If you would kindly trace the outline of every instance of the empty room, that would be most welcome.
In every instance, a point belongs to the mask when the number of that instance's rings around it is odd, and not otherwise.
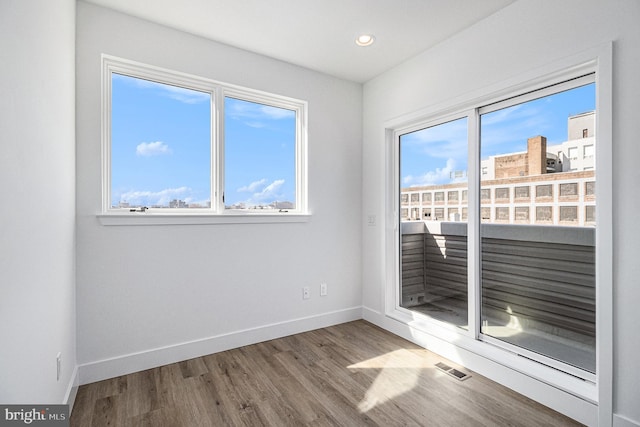
[[[1,0],[0,5],[0,51],[2,55],[0,177],[2,191],[0,269],[0,425],[51,422],[72,426],[363,425],[572,425],[640,427],[637,308],[640,298],[640,229],[637,225],[640,148],[635,123],[640,107],[640,3],[635,0],[459,0],[191,0]]]

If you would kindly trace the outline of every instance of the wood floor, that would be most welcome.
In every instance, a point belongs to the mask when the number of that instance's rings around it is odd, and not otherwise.
[[[71,427],[128,426],[134,427],[149,426],[187,427],[204,426],[372,426],[571,426],[580,424],[531,400],[364,321],[356,321],[202,357],[82,386],[77,395],[71,418]],[[442,361],[472,376],[461,382],[437,369],[433,365]]]

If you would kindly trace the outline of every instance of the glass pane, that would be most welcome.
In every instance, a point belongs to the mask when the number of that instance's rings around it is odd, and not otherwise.
[[[285,210],[296,209],[296,111],[228,97],[225,100],[225,209]]]
[[[589,191],[595,184],[595,84],[590,84],[493,112],[481,116],[481,172],[482,302],[482,333],[506,342],[591,372],[595,372],[595,194]]]
[[[467,230],[466,223],[468,215],[467,156],[467,117],[400,136],[400,207],[402,240],[401,257],[401,307],[468,329],[467,304]]]
[[[132,208],[145,206],[152,208],[209,208],[211,204],[211,94],[112,73],[111,150],[111,205],[115,208]]]

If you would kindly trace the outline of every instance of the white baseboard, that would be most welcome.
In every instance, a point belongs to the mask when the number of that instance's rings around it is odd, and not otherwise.
[[[66,391],[63,403],[69,405],[69,415],[72,412],[79,386],[78,366],[75,366]]]
[[[640,427],[640,422],[636,421],[633,421],[623,416],[614,413],[613,418],[613,427]]]
[[[362,306],[350,308],[263,326],[228,333],[202,339],[120,356],[112,358],[86,363],[79,366],[79,384],[83,385],[160,366],[261,342],[355,320],[362,319]]]
[[[364,306],[362,310],[364,320],[372,323],[465,367],[561,413],[582,423],[589,426],[597,426],[598,418],[597,405],[594,404],[532,377],[502,365],[477,354],[419,330]],[[620,427],[632,427],[631,425],[621,424]]]

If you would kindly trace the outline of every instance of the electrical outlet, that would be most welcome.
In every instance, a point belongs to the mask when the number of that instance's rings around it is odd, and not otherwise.
[[[303,290],[303,299],[309,299],[310,297],[310,288],[308,287],[303,287],[302,292]]]
[[[327,296],[327,284],[325,283],[321,283],[320,286],[320,296]]]
[[[56,367],[57,371],[56,378],[57,376],[57,381],[59,381],[61,377],[62,361],[62,356],[60,352],[59,352],[56,357]]]
[[[370,226],[375,226],[376,224],[376,215],[370,214],[367,217],[367,225]]]

